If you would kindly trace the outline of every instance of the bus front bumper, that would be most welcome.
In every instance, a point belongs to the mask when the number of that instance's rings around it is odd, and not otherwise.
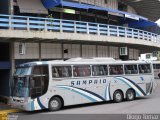
[[[11,106],[14,108],[23,110],[27,111],[31,111],[35,110],[33,109],[30,101],[28,100],[21,100],[23,99],[19,100],[21,99],[11,98],[10,101]]]

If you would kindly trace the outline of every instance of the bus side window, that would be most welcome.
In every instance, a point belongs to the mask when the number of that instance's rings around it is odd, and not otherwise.
[[[138,73],[137,66],[138,65],[124,65],[125,70],[125,74],[137,74]]]
[[[62,67],[62,77],[71,77],[72,75],[71,71],[71,67],[69,66],[66,66]]]
[[[149,64],[148,64],[143,67],[145,67],[145,71],[144,69],[145,73],[151,73],[151,69]]]
[[[90,76],[91,74],[91,70],[89,65],[85,66],[75,66],[73,67],[73,71],[74,77],[81,77]]]
[[[92,66],[92,75],[94,76],[98,76],[99,71],[98,66]]]
[[[70,77],[72,76],[71,67],[72,66],[56,66],[52,67],[52,76],[56,78]]]
[[[121,65],[111,65],[109,66],[110,70],[110,75],[114,75],[123,74],[123,66]]]
[[[58,71],[56,67],[52,67],[52,76],[57,78],[58,77],[59,77]]]
[[[151,71],[150,64],[143,64],[139,65],[139,73],[151,73]]]
[[[74,77],[80,76],[79,75],[79,71],[77,67],[73,67],[73,73]]]
[[[96,65],[92,66],[92,75],[95,76],[99,76],[108,75],[108,70],[107,65]]]
[[[129,66],[126,65],[124,66],[125,70],[125,74],[131,74],[131,70],[129,70]]]

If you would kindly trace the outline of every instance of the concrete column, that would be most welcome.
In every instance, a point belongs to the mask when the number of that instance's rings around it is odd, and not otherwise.
[[[8,4],[9,8],[8,6],[9,10],[8,10],[10,15],[13,15],[14,14],[13,1],[14,0],[8,0]]]
[[[96,57],[98,57],[98,45],[96,45]]]
[[[80,57],[82,57],[82,44],[80,44]]]
[[[11,70],[11,75],[14,73],[15,69],[15,63],[14,50],[14,42],[11,42],[10,45],[10,56]]]
[[[30,22],[29,24],[30,21],[28,16],[27,19],[27,31],[30,31]]]
[[[64,44],[62,42],[61,46],[62,58],[64,61]]]
[[[110,46],[108,46],[108,57],[111,57],[110,48]]]
[[[10,61],[11,67],[10,71],[10,75],[9,79],[10,77],[9,82],[9,95],[11,95],[11,85],[13,82],[11,78],[15,71],[15,63],[14,50],[14,42],[11,42],[10,45]]]
[[[39,43],[39,61],[43,60],[42,59],[41,54],[42,56],[41,49],[41,43]]]
[[[89,29],[89,23],[86,24],[87,30],[87,34],[90,34]]]

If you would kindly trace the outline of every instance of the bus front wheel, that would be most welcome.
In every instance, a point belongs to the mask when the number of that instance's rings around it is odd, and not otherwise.
[[[113,95],[113,100],[117,103],[121,102],[123,99],[123,94],[120,90],[116,90]]]
[[[126,95],[126,97],[127,101],[131,101],[135,99],[135,94],[134,90],[131,89],[127,90]]]
[[[54,97],[50,99],[52,100],[49,101],[49,110],[52,111],[57,111],[61,109],[62,107],[62,100],[58,97]]]

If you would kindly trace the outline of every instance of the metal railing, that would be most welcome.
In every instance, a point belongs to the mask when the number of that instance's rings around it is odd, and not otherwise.
[[[78,21],[68,20],[58,19],[48,18],[32,17],[22,16],[8,15],[4,15],[0,14],[0,29],[24,30],[31,31],[33,30],[40,31],[48,32],[46,31],[61,32],[79,33],[90,34],[100,35],[113,36],[122,37],[138,39],[156,42],[160,42],[160,35],[146,31],[141,30],[139,29],[135,29],[126,27],[111,25],[104,24],[100,24],[88,22]]]

